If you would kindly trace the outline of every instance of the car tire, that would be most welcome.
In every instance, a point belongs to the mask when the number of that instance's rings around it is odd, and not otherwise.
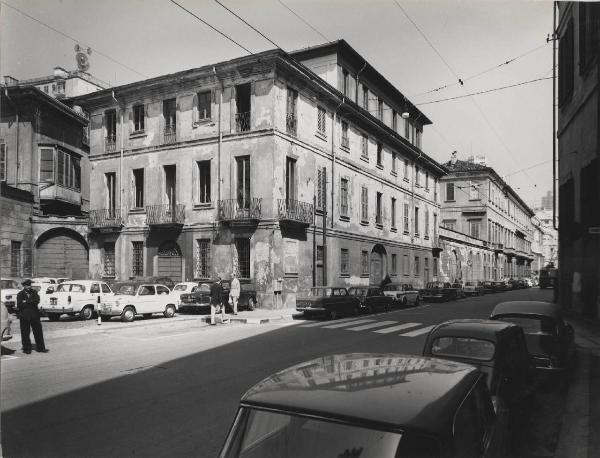
[[[82,309],[79,314],[80,317],[85,320],[88,320],[92,319],[94,313],[93,306],[89,305],[85,305]]]
[[[256,305],[256,300],[255,302],[254,298],[250,297],[248,300],[248,309],[249,311],[253,311],[255,309]]]
[[[144,319],[148,319],[152,318],[152,313],[144,313],[143,316]]]
[[[135,314],[136,316],[135,310],[132,306],[128,306],[126,307],[125,307],[121,315],[121,320],[124,322],[133,322],[135,319]]]
[[[176,312],[175,307],[173,304],[168,304],[170,305],[167,305],[163,314],[164,314],[165,318],[173,318]]]
[[[60,314],[56,313],[48,313],[47,315],[49,319],[49,321],[54,322],[59,321],[60,317]]]

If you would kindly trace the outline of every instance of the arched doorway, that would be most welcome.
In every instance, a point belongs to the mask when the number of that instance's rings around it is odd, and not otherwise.
[[[386,263],[387,253],[384,247],[380,244],[376,244],[373,248],[370,255],[370,265],[369,278],[370,284],[379,285],[383,279],[385,275],[386,271]]]
[[[87,243],[79,233],[71,229],[63,227],[49,230],[41,235],[37,240],[35,244],[35,272],[37,277],[62,277],[76,279],[83,279],[88,278],[89,268],[89,249]]]
[[[180,248],[176,242],[172,240],[169,240],[162,243],[159,248],[158,251],[157,276],[164,276],[169,277],[176,283],[181,281],[182,267],[182,256]]]

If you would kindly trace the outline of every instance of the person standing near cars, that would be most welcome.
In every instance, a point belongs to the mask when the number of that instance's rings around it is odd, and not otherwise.
[[[234,316],[238,314],[237,311],[241,288],[239,280],[237,277],[236,271],[232,275],[232,279],[230,287],[230,291],[229,295],[231,299],[233,311]]]
[[[32,281],[28,279],[22,282],[24,289],[17,294],[16,304],[17,308],[17,315],[20,321],[21,339],[24,353],[30,354],[32,350],[30,336],[30,332],[33,331],[36,347],[36,351],[47,354],[48,350],[45,346],[42,327],[40,319],[40,313],[38,307],[40,300],[38,293],[31,287]]]
[[[217,276],[217,280],[211,284],[210,290],[211,304],[211,325],[216,325],[216,319],[217,307],[220,307],[221,313],[221,323],[225,322],[224,311],[224,306],[222,302],[223,296],[223,291],[220,276]]]

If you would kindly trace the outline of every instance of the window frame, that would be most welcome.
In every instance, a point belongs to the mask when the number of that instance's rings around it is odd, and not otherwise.
[[[369,220],[368,209],[368,188],[365,186],[361,186],[361,223],[366,224],[368,224]]]
[[[139,276],[144,276],[144,241],[132,241],[132,261],[131,266],[132,276],[136,277]]]
[[[197,94],[197,103],[196,107],[197,113],[197,122],[208,121],[212,119],[212,91],[208,90],[209,91],[199,91]]]
[[[197,175],[198,179],[197,186],[197,201],[199,205],[210,205],[212,202],[212,198],[211,187],[212,189],[211,175],[212,159],[196,161]]]
[[[340,177],[340,216],[347,218],[349,217],[349,204],[348,200],[349,184],[349,179],[346,177]]]
[[[133,119],[133,133],[143,133],[145,130],[145,106],[142,104],[137,104],[132,107]]]
[[[133,203],[132,209],[143,209],[145,202],[145,172],[144,168],[139,168],[137,169],[132,169],[132,205]],[[141,176],[141,187],[138,181]],[[138,205],[139,202],[142,205]]]
[[[340,248],[340,274],[341,276],[345,276],[349,275],[349,266],[350,258],[349,249],[347,248]]]
[[[326,125],[327,113],[326,109],[319,105],[317,107],[317,135],[326,138],[327,136],[327,130]]]
[[[453,182],[447,182],[446,185],[446,193],[445,198],[446,202],[455,202],[455,186]],[[450,197],[451,194],[451,199]]]

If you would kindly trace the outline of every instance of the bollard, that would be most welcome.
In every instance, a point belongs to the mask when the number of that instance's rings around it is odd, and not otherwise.
[[[102,324],[100,310],[100,296],[98,296],[97,302],[98,306],[97,315],[97,325],[101,325]]]

